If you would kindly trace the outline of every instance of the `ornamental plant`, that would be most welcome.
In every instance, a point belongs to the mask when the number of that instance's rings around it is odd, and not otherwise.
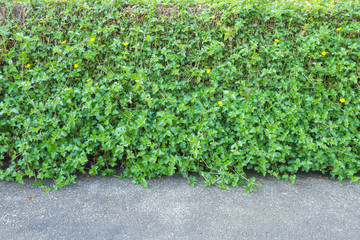
[[[133,183],[140,183],[147,188],[149,179],[178,173],[188,179],[190,185],[195,185],[198,179],[188,173],[197,172],[205,181],[205,185],[217,185],[221,188],[243,186],[247,192],[256,191],[256,178],[246,176],[245,171],[250,169],[294,182],[298,171],[319,171],[330,174],[341,182],[346,179],[359,183],[360,155],[359,83],[360,63],[359,1],[354,0],[324,1],[272,1],[268,0],[210,1],[161,1],[150,3],[139,1],[111,0],[76,0],[63,2],[34,0],[18,2],[0,1],[0,59],[0,180],[23,182],[23,177],[35,177],[34,183],[49,191],[74,182],[79,173],[113,175],[120,171],[120,178],[131,178]],[[54,188],[44,187],[44,178],[53,178]]]

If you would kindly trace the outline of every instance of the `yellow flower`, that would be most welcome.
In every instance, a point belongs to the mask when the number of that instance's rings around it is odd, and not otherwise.
[[[221,105],[222,105],[222,101],[218,101],[218,104]]]
[[[135,49],[138,49],[138,46],[135,46]]]
[[[91,78],[90,78],[85,81],[87,82],[91,81]]]
[[[27,63],[26,68],[30,68],[30,64],[28,64]]]
[[[89,40],[92,42],[96,41],[95,40],[95,38],[93,37]]]
[[[326,54],[326,52],[325,51],[321,53],[324,57]]]
[[[78,68],[78,64],[74,64],[74,68]]]
[[[278,42],[279,42],[279,39],[276,39],[273,41]]]
[[[345,101],[344,97],[343,99],[342,97],[340,100],[341,103],[344,103]]]
[[[207,73],[211,73],[209,72],[212,70],[208,69],[206,71]]]
[[[309,24],[305,23],[305,27],[309,26],[307,25]]]
[[[124,42],[126,43],[123,43],[124,46],[126,46],[130,43]]]
[[[337,28],[336,31],[339,31],[343,28]]]
[[[66,41],[65,39],[62,43],[61,41],[61,44],[65,44],[66,42]]]

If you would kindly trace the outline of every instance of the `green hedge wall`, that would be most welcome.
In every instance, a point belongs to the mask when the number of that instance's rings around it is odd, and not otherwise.
[[[178,1],[153,3],[117,1],[85,1],[49,2],[33,1],[18,3],[1,0],[0,53],[0,179],[23,183],[23,177],[35,177],[34,183],[49,191],[74,182],[79,173],[110,175],[116,174],[116,169],[122,169],[120,177],[132,178],[134,183],[141,183],[146,187],[149,178],[180,173],[193,185],[198,181],[189,172],[199,173],[207,185],[217,184],[221,188],[243,186],[247,192],[256,191],[255,178],[247,178],[245,171],[250,169],[294,182],[297,171],[316,171],[327,172],[341,181],[347,178],[359,183],[360,123],[359,71],[360,45],[360,5],[356,0],[298,2],[257,0],[253,1],[220,1],[214,2]],[[55,182],[52,189],[44,185],[43,178],[53,178]]]

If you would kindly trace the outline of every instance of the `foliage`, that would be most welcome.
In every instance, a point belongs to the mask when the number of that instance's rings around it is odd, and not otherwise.
[[[288,1],[185,1],[149,2],[116,0],[98,1],[27,1],[21,4],[2,0],[1,9],[5,9],[0,30],[0,160],[2,164],[0,179],[13,180],[23,183],[23,177],[36,177],[36,183],[48,191],[52,189],[43,186],[43,178],[54,178],[54,189],[75,182],[76,173],[111,175],[116,173],[115,166],[123,169],[121,177],[132,178],[134,183],[141,183],[147,188],[147,179],[181,173],[194,186],[197,178],[187,176],[191,172],[199,173],[205,180],[206,185],[216,184],[221,188],[244,186],[247,192],[256,190],[255,178],[247,178],[244,171],[250,169],[294,182],[297,171],[314,171],[329,172],[340,181],[346,178],[359,182],[355,175],[360,169],[359,115],[360,107],[359,81],[360,35],[359,29],[360,10],[358,2],[349,0],[296,2]],[[26,6],[24,17],[19,10]]]

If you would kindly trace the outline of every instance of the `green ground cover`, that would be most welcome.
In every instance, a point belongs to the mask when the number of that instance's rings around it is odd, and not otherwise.
[[[23,183],[23,177],[35,177],[35,183],[47,191],[52,190],[43,185],[44,178],[54,178],[54,189],[74,182],[78,173],[111,175],[122,169],[121,176],[148,187],[147,179],[181,173],[193,185],[197,180],[189,172],[199,173],[205,180],[206,185],[216,184],[221,188],[243,186],[248,192],[256,190],[255,178],[247,178],[245,171],[250,169],[294,182],[297,171],[319,171],[330,174],[341,181],[347,178],[359,183],[360,153],[359,131],[360,127],[359,110],[360,6],[358,1],[161,1],[32,1],[12,2],[0,0],[0,179]]]

